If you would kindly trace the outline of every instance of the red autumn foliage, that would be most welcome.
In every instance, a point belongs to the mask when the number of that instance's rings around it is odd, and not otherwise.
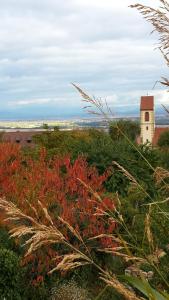
[[[61,226],[57,217],[59,216],[67,222],[79,232],[90,250],[93,248],[93,243],[97,243],[98,248],[114,247],[114,243],[111,238],[105,237],[93,242],[89,243],[90,238],[104,234],[111,234],[115,227],[115,222],[102,213],[106,210],[114,211],[114,203],[112,199],[108,198],[104,195],[104,190],[103,183],[110,174],[110,170],[99,176],[97,169],[89,166],[84,158],[80,157],[71,163],[70,157],[61,158],[57,158],[50,160],[46,160],[46,151],[42,149],[39,159],[34,161],[32,158],[25,158],[21,150],[17,145],[4,143],[6,144],[0,144],[0,195],[13,202],[25,213],[37,218],[41,222],[46,224],[47,222],[39,205],[38,200],[47,208],[53,220],[57,226]],[[77,246],[79,244],[66,227],[62,223],[62,230],[67,238]],[[49,257],[57,255],[55,250],[48,249]],[[43,270],[43,264],[38,263],[39,275]],[[96,196],[96,194],[91,193],[91,189],[101,197],[101,202]],[[37,258],[37,254],[30,258],[35,261]],[[42,277],[37,277],[38,282],[42,282]],[[83,186],[82,182],[86,183]],[[29,262],[29,257],[26,262]],[[49,259],[49,265],[51,260]]]

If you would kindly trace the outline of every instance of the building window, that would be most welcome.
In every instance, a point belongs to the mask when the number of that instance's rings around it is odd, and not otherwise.
[[[20,143],[20,140],[18,139],[16,139],[16,143]]]
[[[32,141],[33,140],[29,139],[28,138],[27,143],[31,143]]]
[[[148,126],[146,126],[146,130],[148,130]]]
[[[149,112],[145,112],[145,121],[148,122],[149,120]]]

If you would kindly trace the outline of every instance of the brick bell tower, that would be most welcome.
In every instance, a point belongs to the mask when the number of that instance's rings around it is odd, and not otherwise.
[[[154,96],[143,96],[141,97],[140,112],[140,117],[141,135],[141,144],[150,143],[152,144],[155,128],[155,123],[154,104]]]

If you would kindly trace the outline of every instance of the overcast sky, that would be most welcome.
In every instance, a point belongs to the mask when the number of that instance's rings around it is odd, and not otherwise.
[[[77,83],[92,95],[107,98],[115,114],[124,113],[128,114],[137,113],[140,96],[148,93],[156,95],[156,104],[167,103],[167,93],[158,84],[152,92],[153,84],[163,76],[167,76],[167,69],[159,51],[154,49],[157,45],[157,35],[150,35],[152,28],[137,11],[127,6],[138,1],[130,0],[50,0],[1,0],[0,19],[0,118],[18,118],[72,116],[80,115],[83,107],[80,97],[70,84],[72,82]],[[140,0],[140,2],[149,5],[156,5],[159,1],[153,0]]]

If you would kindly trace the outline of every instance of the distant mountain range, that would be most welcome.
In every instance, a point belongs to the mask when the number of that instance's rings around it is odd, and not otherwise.
[[[0,120],[11,120],[9,121],[30,120],[34,121],[39,120],[65,120],[81,118],[93,118],[93,116],[92,116],[87,113],[81,108],[80,107],[76,108],[70,108],[69,110],[59,107],[52,110],[51,109],[47,107],[43,108],[35,107],[34,109],[30,108],[25,109],[18,108],[14,108],[8,111],[5,111],[1,110],[0,113]],[[138,105],[118,106],[116,106],[112,109],[113,111],[114,116],[119,117],[139,117],[139,103]],[[156,111],[156,115],[163,115],[165,114],[164,110],[161,105],[156,105],[155,109]]]

